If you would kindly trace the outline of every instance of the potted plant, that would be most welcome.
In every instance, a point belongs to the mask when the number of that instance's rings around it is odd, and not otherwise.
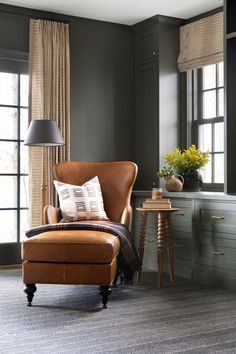
[[[175,148],[173,152],[164,154],[164,160],[184,178],[184,183],[183,190],[188,191],[198,191],[201,189],[203,181],[202,182],[202,177],[199,171],[201,169],[209,162],[209,152],[201,152],[193,143],[188,149],[184,150],[180,150],[179,148]]]
[[[165,180],[165,187],[168,191],[173,192],[177,192],[182,190],[184,181],[182,176],[178,174],[175,176],[174,173],[174,169],[170,166],[163,166],[163,167],[157,174],[158,177],[160,178],[164,178]],[[176,178],[177,177],[181,178],[180,179]]]
[[[167,166],[163,166],[163,167],[158,173],[157,171],[157,176],[161,178],[164,177],[162,178],[170,177],[174,175],[174,170],[171,166],[165,167]]]

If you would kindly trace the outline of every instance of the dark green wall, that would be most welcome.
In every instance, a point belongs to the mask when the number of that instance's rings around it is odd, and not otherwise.
[[[6,13],[1,11],[2,10],[2,6],[0,3],[0,49],[6,49],[23,52],[28,52],[28,37],[29,39],[28,29],[29,17],[19,16],[20,15]],[[5,10],[6,6],[3,6]]]
[[[133,35],[131,27],[111,23],[49,13],[23,8],[0,4],[0,49],[28,52],[28,30],[30,18],[44,18],[54,20],[70,21],[71,62],[71,160],[90,161],[101,161],[133,159]]]
[[[95,21],[76,21],[71,22],[71,71],[73,76],[71,84],[71,98],[73,103],[71,108],[73,128],[71,132],[72,146],[72,158],[75,159],[91,161],[92,160],[116,160],[133,159],[133,43],[132,32],[130,27],[111,24]]]

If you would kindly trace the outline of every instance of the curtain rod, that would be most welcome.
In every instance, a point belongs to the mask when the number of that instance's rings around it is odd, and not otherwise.
[[[54,12],[44,11],[42,10],[40,15],[34,12],[38,12],[41,10],[38,10],[27,8],[17,6],[9,5],[4,4],[0,3],[0,14],[5,14],[14,15],[32,18],[36,19],[40,19],[58,22],[63,22],[64,24],[68,24],[71,22],[68,20],[64,20],[60,19],[62,16],[62,14],[52,13]],[[55,16],[57,19],[51,18]],[[68,15],[64,15],[67,16],[68,18]]]
[[[47,21],[56,22],[66,24],[70,24],[70,21],[66,20],[67,21],[63,20],[48,18],[38,17],[32,16],[31,18],[36,20],[40,20]]]

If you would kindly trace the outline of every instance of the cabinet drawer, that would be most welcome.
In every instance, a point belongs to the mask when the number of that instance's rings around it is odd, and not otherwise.
[[[180,210],[176,212],[171,215],[172,225],[174,230],[187,231],[191,232],[192,228],[192,202],[190,201],[184,201],[171,199],[172,205],[172,207],[177,208]]]
[[[196,214],[195,225],[196,229],[200,230],[204,230],[214,232],[218,232],[236,234],[236,204],[230,203],[222,203],[196,202]]]
[[[194,252],[193,248],[193,244],[192,233],[190,232],[178,231],[174,230],[173,234],[174,234],[173,244],[174,252],[174,259],[179,262],[182,261],[192,261]]]
[[[232,270],[236,270],[236,239],[230,239],[224,238],[224,239],[220,237],[220,233],[213,236],[215,237],[209,237],[205,235],[198,235],[198,241],[196,245],[196,260],[198,263],[207,265],[212,267],[221,268]]]
[[[193,259],[193,249],[192,244],[190,240],[182,239],[175,239],[174,242],[174,259],[189,260],[189,261]]]

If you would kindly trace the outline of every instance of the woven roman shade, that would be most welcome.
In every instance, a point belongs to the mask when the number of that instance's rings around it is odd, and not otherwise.
[[[223,61],[223,11],[213,15],[180,27],[180,53],[178,59],[178,67],[181,72],[194,69],[200,68],[207,65],[214,64],[218,63]]]

